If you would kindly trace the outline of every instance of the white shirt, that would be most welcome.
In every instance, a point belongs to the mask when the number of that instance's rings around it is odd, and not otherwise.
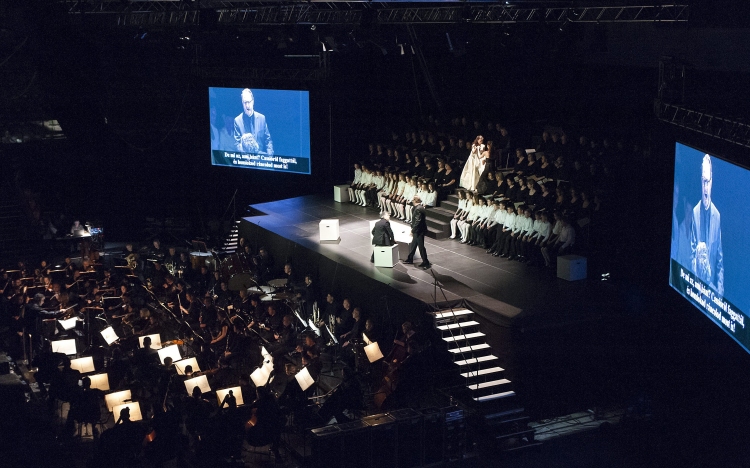
[[[562,228],[557,242],[559,243],[561,242],[564,244],[561,246],[561,250],[573,245],[575,241],[575,231],[572,225],[568,224],[568,225]]]
[[[518,233],[522,236],[526,234],[531,228],[533,224],[533,220],[531,218],[524,215],[519,215],[516,220],[516,223],[514,231]]]
[[[416,186],[409,184],[404,189],[403,196],[407,202],[411,202],[412,199],[416,193]]]
[[[506,209],[504,209],[498,208],[498,209],[495,214],[494,219],[495,223],[497,224],[504,225],[507,216],[507,212]]]
[[[354,178],[352,182],[352,185],[355,185],[359,183],[361,179],[362,175],[362,173],[361,169],[355,169],[354,176]]]
[[[462,198],[458,200],[458,210],[456,211],[465,211],[467,203],[467,200]]]
[[[398,182],[397,187],[396,195],[400,196],[402,195],[406,185],[406,182],[402,180]]]
[[[549,238],[551,231],[551,223],[548,221],[544,222],[543,220],[540,224],[538,231],[538,234],[537,238],[541,241],[545,241]]]
[[[515,226],[515,223],[517,216],[514,212],[509,213],[508,214],[506,210],[506,216],[504,224],[504,230],[509,230],[513,231]]]
[[[432,192],[426,192],[424,196],[423,202],[425,206],[432,207],[436,206],[437,196],[437,192],[434,191]]]
[[[531,230],[527,233],[532,239],[536,238],[539,232],[539,227],[541,223],[541,219],[534,219]]]

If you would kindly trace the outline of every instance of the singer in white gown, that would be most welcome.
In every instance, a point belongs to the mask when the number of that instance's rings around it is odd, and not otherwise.
[[[475,139],[472,145],[472,149],[469,157],[464,166],[460,179],[460,186],[471,191],[475,191],[484,167],[482,159],[482,154],[484,150],[483,137],[479,134]]]

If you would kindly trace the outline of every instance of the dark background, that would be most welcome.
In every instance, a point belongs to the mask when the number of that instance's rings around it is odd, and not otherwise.
[[[617,247],[612,253],[611,299],[596,324],[542,329],[525,334],[527,345],[552,353],[544,359],[590,359],[628,385],[620,401],[649,400],[656,422],[648,453],[663,454],[662,449],[688,449],[697,439],[713,448],[686,462],[713,462],[712,453],[730,457],[746,444],[750,356],[668,286],[674,143],[678,140],[747,166],[748,149],[663,124],[654,117],[659,58],[666,54],[687,64],[684,104],[730,117],[745,117],[748,99],[747,8],[738,10],[735,2],[695,2],[689,25],[576,25],[561,33],[554,24],[514,25],[414,25],[418,41],[412,41],[404,27],[363,26],[313,33],[307,25],[268,28],[133,29],[106,27],[85,18],[71,16],[53,5],[38,1],[5,3],[0,56],[6,57],[23,44],[0,69],[2,125],[12,130],[17,122],[46,118],[59,120],[67,139],[2,146],[3,179],[19,180],[39,196],[43,211],[100,220],[112,241],[138,238],[146,218],[189,217],[199,230],[224,212],[237,189],[237,206],[314,193],[329,193],[331,185],[350,178],[350,164],[365,153],[368,141],[387,141],[390,130],[419,129],[429,113],[445,121],[461,115],[506,123],[524,148],[545,124],[561,125],[575,140],[580,133],[598,139],[609,135],[651,149],[647,156],[628,161],[617,178]],[[207,88],[211,86],[310,90],[312,176],[211,167],[209,155]],[[265,63],[280,69],[320,69],[318,59],[285,59],[284,53],[319,53],[315,34],[332,34],[339,43],[338,52],[329,53],[325,80],[248,79],[237,69]],[[595,348],[577,348],[578,356],[565,356],[565,346],[551,347],[550,340],[579,340],[596,333]],[[590,378],[586,383],[611,390],[617,385]],[[424,63],[409,51],[411,45],[422,48]],[[396,39],[408,45],[404,56],[395,47]],[[449,33],[455,50],[450,52],[445,32]],[[360,38],[348,41],[350,28]]]

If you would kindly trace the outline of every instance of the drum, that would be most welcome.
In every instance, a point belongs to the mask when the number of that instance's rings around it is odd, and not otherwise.
[[[280,279],[273,279],[268,281],[269,285],[275,288],[281,288],[286,286],[288,281],[287,278],[282,278]]]
[[[230,278],[234,275],[244,272],[241,260],[238,254],[235,253],[230,255],[222,260],[220,269],[222,276],[226,279]]]
[[[202,252],[190,252],[190,256],[191,264],[193,270],[200,270],[201,267],[206,266],[212,272],[210,265],[213,264],[215,270],[215,264],[212,253]]]

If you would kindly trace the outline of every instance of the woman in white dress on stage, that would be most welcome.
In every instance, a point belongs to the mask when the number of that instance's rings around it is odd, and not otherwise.
[[[484,140],[482,135],[478,135],[472,144],[472,149],[468,159],[465,164],[460,179],[460,186],[472,191],[476,190],[477,183],[479,182],[480,176],[484,168],[481,162],[482,156],[484,149]]]

